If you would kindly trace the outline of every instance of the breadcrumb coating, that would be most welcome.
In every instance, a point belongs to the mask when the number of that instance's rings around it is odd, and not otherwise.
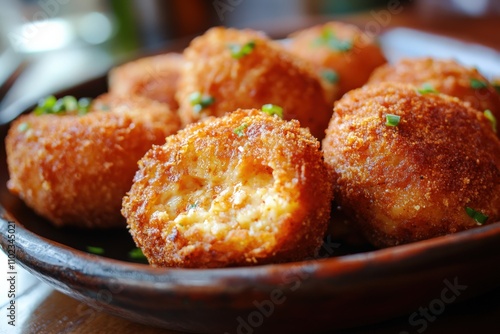
[[[319,73],[324,75],[326,69],[333,70],[337,74],[339,88],[337,93],[334,97],[335,101],[348,91],[360,87],[365,84],[374,69],[386,63],[385,57],[374,36],[368,35],[355,26],[350,24],[333,21],[296,32],[290,35],[289,50],[295,55],[311,62]]]
[[[168,53],[159,55],[141,58],[124,64],[114,68],[108,74],[109,92],[115,95],[137,95],[147,97],[154,100],[168,104],[172,111],[176,111],[179,108],[175,96],[181,69],[184,63],[182,55],[177,53]]]
[[[140,170],[136,174],[132,188],[124,199],[122,213],[126,217],[132,236],[152,265],[172,267],[221,267],[250,265],[299,260],[314,254],[321,244],[328,222],[333,191],[319,148],[320,144],[306,129],[300,128],[298,121],[287,121],[255,110],[239,110],[219,118],[213,117],[191,125],[169,137],[163,146],[154,146],[139,163]]]
[[[298,119],[302,127],[308,127],[314,136],[322,139],[333,109],[331,101],[326,97],[332,94],[326,91],[334,86],[328,88],[310,66],[305,62],[289,54],[282,45],[269,39],[263,34],[250,30],[237,30],[217,27],[209,30],[203,35],[195,38],[184,52],[186,64],[183,68],[176,97],[180,104],[179,114],[184,124],[188,124],[210,116],[221,116],[238,108],[260,108],[265,104],[274,104],[283,107],[285,120]],[[198,110],[193,103],[192,96],[197,93],[213,100]],[[246,47],[250,50],[245,54],[235,54],[234,50]]]
[[[468,215],[465,208],[469,207],[489,217],[487,222],[500,221],[500,141],[493,131],[490,122],[485,116],[456,98],[441,94],[421,94],[414,85],[383,83],[370,85],[346,94],[337,104],[323,143],[324,157],[334,176],[336,200],[363,232],[366,238],[375,245],[380,247],[391,246],[434,237],[476,227],[480,224]],[[401,116],[398,126],[386,126],[386,118],[389,114]]]
[[[489,81],[475,68],[468,68],[451,59],[436,59],[425,57],[427,58],[405,58],[393,65],[387,64],[375,70],[369,80],[369,84],[384,82],[396,82],[413,84],[420,87],[426,84],[441,93],[456,97],[464,101],[474,108],[481,112],[486,110],[490,110],[496,119],[500,121],[500,95]]]
[[[29,114],[22,116],[12,123],[6,138],[7,161],[10,178],[7,185],[9,190],[24,200],[26,204],[57,226],[73,226],[91,228],[106,228],[126,225],[120,214],[122,198],[130,187],[137,168],[137,162],[153,144],[160,144],[165,141],[165,137],[177,131],[180,126],[179,118],[170,111],[167,105],[140,97],[118,97],[111,95],[103,95],[94,101],[88,114],[80,116],[73,113],[61,115],[50,114],[42,115]]]

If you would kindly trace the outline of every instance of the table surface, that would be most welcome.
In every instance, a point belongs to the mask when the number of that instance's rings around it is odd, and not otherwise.
[[[134,323],[96,310],[53,289],[17,265],[17,308],[16,327],[8,326],[5,315],[8,301],[7,294],[3,288],[0,298],[0,333],[125,333],[177,333]],[[439,17],[434,12],[431,16],[415,7],[392,17],[383,28],[403,26],[423,30],[485,45],[500,51],[500,34],[492,29],[499,26],[499,17],[463,18],[446,15]],[[426,333],[443,333],[500,332],[500,287],[476,298],[447,306],[445,312],[427,325]],[[413,327],[409,324],[408,315],[368,327],[339,331],[338,333],[354,334],[361,333],[417,333],[418,327]],[[274,30],[276,35],[280,35],[280,28],[284,33],[325,20],[325,18],[307,17],[288,25],[270,25],[267,30]],[[372,12],[359,15],[351,16],[346,19],[362,26],[367,22],[373,21],[375,17]],[[0,267],[7,263],[7,256],[0,251]],[[7,271],[3,270],[2,287],[7,278]]]

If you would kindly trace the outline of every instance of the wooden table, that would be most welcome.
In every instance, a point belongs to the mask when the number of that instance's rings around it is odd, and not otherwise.
[[[103,313],[60,293],[17,266],[18,273],[17,290],[17,307],[18,311],[15,328],[7,324],[6,311],[8,300],[4,287],[0,298],[1,313],[0,322],[0,333],[124,333],[175,333],[135,323]],[[426,30],[486,45],[500,50],[499,17],[475,18],[457,18],[453,16],[438,16],[434,13],[430,16],[423,16],[421,8],[412,7],[392,16],[384,28],[403,26]],[[463,302],[446,306],[446,311],[434,320],[429,322],[425,333],[472,333],[500,332],[500,288],[485,295]],[[365,328],[346,330],[338,333],[417,333],[418,327],[411,326],[408,320],[409,315]],[[288,22],[288,26],[282,22],[270,24],[267,30],[273,30],[277,36],[301,27],[326,20],[324,17],[307,17],[292,23]],[[366,13],[345,18],[362,26],[376,19],[373,13]],[[7,257],[0,251],[0,267],[7,263]],[[1,287],[5,284],[5,269]],[[500,270],[494,266],[491,270]]]

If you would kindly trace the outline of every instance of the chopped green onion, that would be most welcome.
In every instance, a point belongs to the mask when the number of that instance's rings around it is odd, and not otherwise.
[[[328,42],[328,45],[331,49],[336,50],[343,52],[347,52],[348,51],[352,48],[352,42],[343,40],[336,39]]]
[[[80,108],[85,108],[90,106],[92,101],[92,99],[90,98],[81,98],[78,100],[78,104]]]
[[[491,111],[492,110],[485,110],[484,112],[484,116],[491,122],[493,130],[496,134],[497,130],[497,121],[495,117]]]
[[[248,124],[244,123],[241,124],[241,125],[233,130],[234,133],[240,137],[244,136],[244,131],[248,126]]]
[[[80,98],[78,101],[78,115],[85,115],[89,110],[91,105],[92,99],[88,98]],[[109,110],[109,107],[108,108]]]
[[[348,40],[343,40],[339,39],[331,29],[327,27],[325,27],[322,32],[320,37],[315,40],[313,44],[315,46],[326,46],[333,50],[342,52],[346,52],[352,49],[353,45],[353,42]]]
[[[200,103],[202,95],[200,92],[194,92],[189,95],[189,100],[192,106],[193,105]]]
[[[201,102],[202,106],[206,107],[207,106],[211,105],[216,100],[211,96],[204,96],[203,98],[202,96]]]
[[[109,111],[110,109],[109,105],[105,104],[99,104],[98,107],[99,110],[104,111]]]
[[[72,96],[65,96],[57,100],[54,96],[50,96],[46,98],[41,100],[40,100],[37,107],[35,108],[34,113],[35,115],[52,114],[60,114],[68,112],[76,112],[79,116],[87,113],[91,103],[91,98],[82,98],[78,100]]]
[[[425,84],[422,84],[421,88],[417,89],[417,92],[423,95],[423,94],[434,93],[432,94],[437,94],[439,93],[432,85],[428,83],[423,83]]]
[[[104,249],[100,247],[91,246],[87,246],[87,251],[91,253],[100,255],[104,254]]]
[[[386,114],[386,125],[389,126],[398,126],[401,117],[397,115],[390,114]]]
[[[470,84],[471,88],[476,89],[481,89],[486,88],[488,87],[488,83],[486,81],[478,80],[480,79],[471,78],[470,80]]]
[[[215,99],[211,96],[207,95],[203,95],[199,92],[194,92],[189,96],[189,100],[192,106],[193,106],[193,110],[197,113],[201,112],[203,109],[209,106],[215,102]]]
[[[53,108],[57,101],[56,97],[51,95],[43,99],[40,99],[37,106],[34,111],[35,115],[39,115],[49,113],[51,112]]]
[[[500,82],[498,81],[493,82],[492,84],[496,91],[500,94]]]
[[[283,108],[277,105],[270,104],[266,104],[262,106],[261,110],[266,113],[272,116],[275,115],[280,116],[278,117],[283,118]]]
[[[229,50],[230,49],[232,57],[236,59],[240,59],[249,54],[253,51],[256,45],[254,41],[251,41],[243,45],[233,44],[228,45]]]
[[[193,106],[193,109],[195,113],[199,113],[201,112],[203,108],[201,104],[197,104]]]
[[[54,106],[53,106],[51,110],[47,110],[47,113],[54,113],[52,114],[62,113],[65,111],[64,108],[65,105],[63,100],[62,99],[58,99]]]
[[[75,110],[79,109],[79,107],[77,99],[73,96],[66,96],[62,98],[62,99],[64,106],[64,110],[69,111]]]
[[[195,203],[189,204],[187,208],[188,210],[193,209],[195,209],[198,205],[199,204],[197,200]]]
[[[141,249],[139,248],[133,248],[128,254],[129,258],[136,260],[141,260],[146,259],[146,258]]]
[[[25,122],[24,122],[20,124],[19,124],[17,128],[18,131],[20,132],[24,132],[28,130],[30,126],[29,123]]]
[[[484,214],[473,209],[469,207],[465,207],[466,213],[472,218],[480,225],[482,225],[488,220],[488,216],[484,215]]]
[[[339,77],[338,73],[332,70],[328,69],[321,71],[321,75],[324,79],[333,84],[333,83],[337,83],[339,81]]]

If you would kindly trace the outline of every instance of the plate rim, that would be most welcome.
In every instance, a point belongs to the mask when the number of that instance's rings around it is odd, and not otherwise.
[[[58,259],[53,256],[40,256],[44,259],[52,259],[52,263],[41,261],[34,255],[39,250],[28,246],[35,245],[41,248],[45,248],[47,254],[50,250],[59,251],[59,257],[73,258],[68,264],[71,270],[86,273],[96,279],[104,282],[108,279],[125,278],[135,283],[159,283],[158,278],[169,278],[164,282],[167,286],[175,283],[175,289],[192,287],[195,280],[199,282],[193,286],[211,286],[230,278],[242,278],[242,282],[267,282],[271,287],[277,283],[266,279],[277,272],[298,271],[305,271],[316,277],[319,273],[322,278],[330,278],[336,274],[346,274],[360,265],[372,263],[393,263],[401,261],[411,261],[420,258],[424,253],[437,251],[441,255],[424,262],[439,260],[439,257],[454,253],[457,248],[472,247],[476,243],[480,242],[500,240],[500,222],[496,222],[459,232],[406,244],[365,252],[322,258],[323,257],[294,262],[223,268],[189,268],[155,267],[147,264],[128,262],[88,253],[39,235],[31,231],[20,222],[7,216],[7,211],[0,204],[0,244],[6,253],[8,222],[14,222],[16,226],[16,259],[31,272],[33,270],[40,274],[36,269],[63,268],[57,265]],[[75,263],[81,266],[71,267]],[[116,277],[117,272],[123,275]],[[205,282],[200,281],[200,276]]]

